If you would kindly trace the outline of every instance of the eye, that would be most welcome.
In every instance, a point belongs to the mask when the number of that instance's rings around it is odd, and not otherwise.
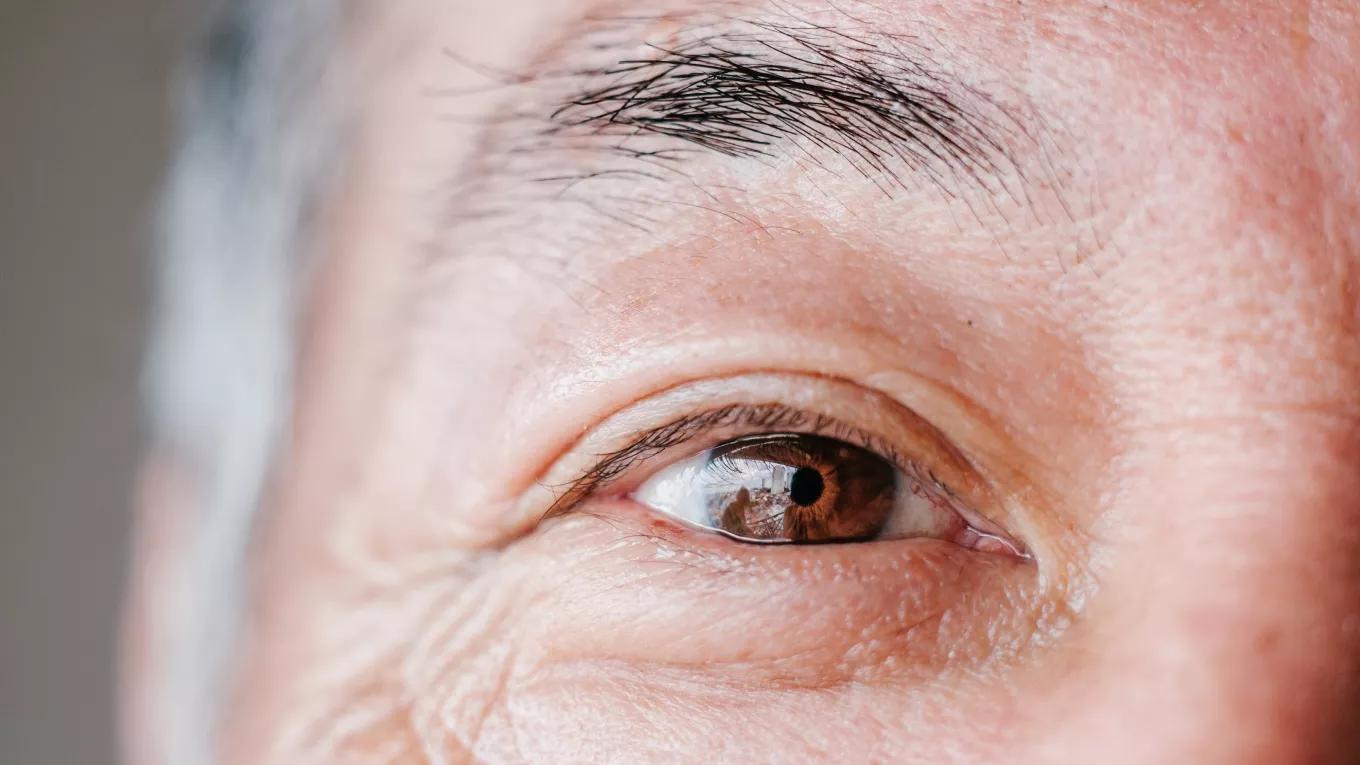
[[[812,544],[924,537],[950,541],[968,547],[1020,554],[1019,549],[1000,534],[969,520],[944,489],[931,479],[907,473],[876,453],[834,438],[800,434],[776,434],[741,438],[725,443],[663,469],[633,492],[633,499],[658,512],[744,542],[770,544]]]

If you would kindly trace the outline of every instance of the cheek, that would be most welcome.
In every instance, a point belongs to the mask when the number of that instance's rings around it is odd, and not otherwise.
[[[226,729],[226,763],[340,763],[468,761],[483,720],[504,701],[508,676],[516,661],[515,620],[519,605],[515,581],[495,574],[492,559],[458,555],[398,574],[349,569],[311,580],[311,587],[283,586],[271,594],[269,606],[257,609],[239,686]]]

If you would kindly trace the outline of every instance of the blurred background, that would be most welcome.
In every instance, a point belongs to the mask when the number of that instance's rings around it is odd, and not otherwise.
[[[113,704],[117,623],[130,530],[130,507],[139,443],[135,391],[149,300],[148,258],[155,190],[163,171],[170,127],[169,73],[182,48],[190,0],[3,0],[0,4],[0,337],[0,762],[6,765],[115,763]]]

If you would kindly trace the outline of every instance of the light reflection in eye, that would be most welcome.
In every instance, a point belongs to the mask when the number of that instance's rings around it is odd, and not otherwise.
[[[853,542],[887,538],[931,537],[979,548],[1000,544],[1002,552],[1019,552],[1012,544],[969,524],[941,488],[907,474],[875,453],[840,440],[813,435],[781,434],[749,437],[731,441],[666,468],[642,485],[632,497],[653,510],[742,541],[768,544]]]

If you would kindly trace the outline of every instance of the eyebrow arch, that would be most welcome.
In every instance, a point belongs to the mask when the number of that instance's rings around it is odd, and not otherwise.
[[[1006,190],[998,180],[1006,170],[1015,170],[1008,147],[1028,136],[1020,121],[983,93],[938,73],[928,50],[914,40],[877,31],[788,19],[725,19],[691,27],[667,42],[645,42],[641,54],[628,55],[571,73],[582,84],[553,110],[543,136],[550,141],[590,135],[600,140],[595,147],[634,159],[678,163],[688,147],[736,158],[779,158],[791,150],[825,168],[824,157],[838,156],[889,195],[923,176],[947,191],[957,190],[960,178],[993,192]],[[667,143],[636,148],[640,137],[653,137]]]

